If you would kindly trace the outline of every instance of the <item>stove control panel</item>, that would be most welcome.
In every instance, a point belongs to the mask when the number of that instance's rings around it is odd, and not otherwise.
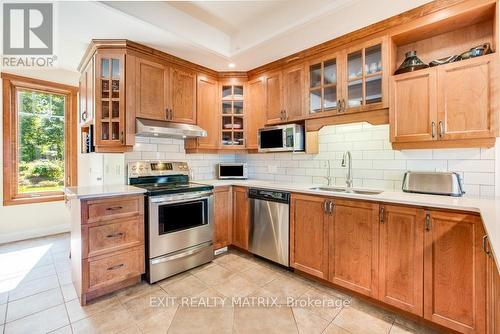
[[[133,178],[149,176],[154,176],[169,175],[178,174],[189,175],[189,168],[187,162],[160,161],[134,161],[128,163],[128,179]]]

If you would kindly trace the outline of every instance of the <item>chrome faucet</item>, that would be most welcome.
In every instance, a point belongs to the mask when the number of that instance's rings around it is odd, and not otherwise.
[[[328,176],[324,177],[327,181],[327,185],[330,186],[332,186],[331,168],[330,164],[330,160],[327,160],[327,175]]]
[[[342,162],[341,163],[342,167],[346,167],[347,164],[346,179],[346,187],[349,192],[352,188],[353,183],[352,172],[352,156],[350,151],[345,151],[342,158]]]

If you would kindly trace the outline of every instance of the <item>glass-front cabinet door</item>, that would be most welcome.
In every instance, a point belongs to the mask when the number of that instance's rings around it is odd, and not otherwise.
[[[221,126],[222,127],[221,134],[222,134],[221,143],[223,147],[233,146],[243,148],[245,145],[244,136],[244,132],[246,129],[244,125],[244,84],[222,84],[221,89],[222,98],[221,101],[222,119]]]
[[[387,90],[385,86],[387,85],[387,70],[384,62],[387,56],[385,49],[386,45],[382,39],[377,41],[370,42],[348,50],[344,59],[346,62],[345,70],[346,80],[342,99],[340,100],[342,112],[372,110],[386,107],[386,98],[384,95]]]
[[[124,72],[125,54],[122,52],[108,52],[99,53],[96,58],[96,94],[95,135],[96,145],[105,146],[119,146],[124,145],[124,122],[125,118],[124,81]]]
[[[308,69],[308,82],[309,86],[308,88],[309,114],[312,115],[324,112],[336,112],[339,108],[340,86],[339,84],[338,57],[336,55],[324,58],[319,60],[310,62]]]

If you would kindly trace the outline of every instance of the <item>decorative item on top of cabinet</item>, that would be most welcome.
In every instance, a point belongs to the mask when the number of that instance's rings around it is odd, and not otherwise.
[[[378,298],[378,254],[379,246],[378,242],[379,230],[379,204],[368,202],[338,199],[332,200],[331,217],[329,225],[329,281],[357,292],[374,298]]]
[[[388,80],[389,76],[388,65],[388,39],[384,37],[374,40],[368,41],[360,45],[356,45],[351,47],[345,51],[343,58],[346,79],[344,81],[342,89],[341,112],[356,112],[374,110],[380,109],[388,107]]]
[[[379,215],[380,234],[379,273],[379,299],[386,303],[419,316],[423,316],[423,257],[424,247],[423,240],[425,211],[419,208],[411,207],[381,204]]]
[[[308,62],[308,69],[307,73],[308,77],[308,109],[309,115],[315,115],[323,117],[329,114],[335,114],[340,111],[343,104],[340,98],[341,96],[341,85],[339,84],[341,81],[339,67],[339,59],[340,54],[336,53]]]
[[[236,149],[245,149],[245,137],[246,125],[245,110],[246,108],[244,98],[246,87],[244,82],[230,81],[232,82],[224,82],[220,84],[221,98],[221,144],[223,148]]]
[[[264,127],[266,122],[266,111],[265,107],[266,101],[265,79],[261,77],[247,82],[247,100],[246,117],[247,121],[246,144],[246,148],[252,150],[258,149],[258,129]]]
[[[291,197],[290,210],[290,264],[293,268],[323,279],[328,279],[328,234],[329,222],[331,214],[330,210],[332,207],[329,200],[323,197],[303,195],[294,193]]]
[[[424,239],[424,318],[444,326],[463,333],[485,333],[486,299],[486,255],[482,249],[483,237],[485,233],[480,217],[476,215],[431,210],[426,212]]]
[[[245,187],[240,187],[236,186],[232,188],[233,192],[233,214],[232,237],[232,244],[244,250],[248,250],[249,234],[250,213],[249,210],[248,189]]]
[[[214,250],[225,247],[231,244],[232,227],[233,211],[231,186],[225,187],[214,187],[214,215],[213,238]]]

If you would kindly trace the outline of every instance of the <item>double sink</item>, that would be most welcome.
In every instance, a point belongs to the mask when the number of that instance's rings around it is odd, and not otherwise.
[[[364,195],[377,195],[383,192],[384,191],[374,190],[357,189],[355,188],[351,189],[339,187],[327,187],[324,186],[320,187],[314,187],[309,189],[312,190],[316,190],[329,192],[338,193],[352,193]]]

